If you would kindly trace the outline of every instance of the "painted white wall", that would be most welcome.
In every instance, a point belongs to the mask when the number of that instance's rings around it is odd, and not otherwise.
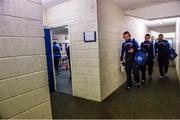
[[[47,15],[46,11],[47,10],[43,8],[43,24],[44,26],[47,25],[47,20],[46,15]]]
[[[42,11],[42,7],[41,0],[34,0],[34,2],[31,0],[0,0],[0,27],[1,25],[0,34],[0,88],[0,119],[10,119],[8,118],[17,119],[52,119],[51,108],[49,92],[47,70],[47,66],[45,52],[45,45],[43,37],[44,36],[43,32]]]
[[[122,73],[119,68],[120,64],[120,50],[122,45],[121,45],[124,41],[122,37],[124,31],[128,31],[131,32],[133,38],[135,38],[139,43],[143,41],[144,41],[144,36],[148,31],[147,27],[144,24],[143,20],[127,16],[124,15],[124,14],[119,7],[110,0],[98,0],[98,24],[99,44],[100,65],[101,89],[101,99],[103,100],[107,97],[118,88],[126,81],[126,77],[125,73]]]

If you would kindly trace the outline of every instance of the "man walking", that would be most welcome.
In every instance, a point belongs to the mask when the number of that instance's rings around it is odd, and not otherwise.
[[[152,80],[153,67],[154,61],[154,49],[153,44],[150,40],[150,34],[146,34],[145,37],[145,41],[141,44],[141,48],[142,52],[144,52],[147,56],[147,61],[143,67],[142,65],[142,71],[141,69],[142,73],[142,84],[145,83],[145,82],[147,78],[146,75],[146,67],[148,67],[148,73],[149,77],[148,79],[151,80]]]
[[[164,38],[163,34],[160,34],[158,40],[158,41],[155,45],[155,50],[156,54],[158,57],[159,68],[160,74],[160,79],[164,79],[166,74],[168,73],[169,63],[169,54],[170,46],[168,42],[169,41],[164,40]]]
[[[128,90],[132,88],[132,72],[133,70],[133,74],[136,82],[137,88],[139,88],[141,86],[139,77],[138,66],[135,62],[134,59],[136,53],[138,49],[138,44],[135,40],[131,39],[131,36],[129,32],[127,30],[125,33],[124,31],[123,37],[125,40],[126,41],[122,44],[121,57],[121,63],[125,63],[125,66],[127,78],[127,87],[126,89]],[[125,57],[125,62],[124,60]]]

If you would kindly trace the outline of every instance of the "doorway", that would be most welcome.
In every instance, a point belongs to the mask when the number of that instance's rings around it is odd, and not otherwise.
[[[72,85],[71,68],[71,61],[70,48],[71,48],[70,44],[69,29],[68,25],[65,26],[54,28],[51,29],[51,36],[53,45],[52,49],[53,53],[54,65],[54,69],[55,87],[57,92],[68,94],[72,95]],[[60,51],[57,51],[57,47],[58,49]]]

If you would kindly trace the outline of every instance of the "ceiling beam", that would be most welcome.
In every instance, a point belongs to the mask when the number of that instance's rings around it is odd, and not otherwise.
[[[180,1],[176,1],[178,2],[163,3],[165,4],[156,5],[149,7],[145,7],[132,10],[126,11],[125,12],[126,15],[129,15],[135,17],[142,18],[148,20],[164,19],[165,18],[180,17]]]
[[[149,30],[154,31],[161,33],[169,33],[176,32],[176,26],[174,25],[170,25],[172,26],[162,26],[158,27],[160,26],[156,27],[149,27]]]

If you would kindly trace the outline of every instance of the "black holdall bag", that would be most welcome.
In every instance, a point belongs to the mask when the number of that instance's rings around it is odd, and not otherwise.
[[[175,49],[171,48],[169,51],[169,58],[171,61],[175,60],[176,56],[177,58],[177,52],[176,54]]]

